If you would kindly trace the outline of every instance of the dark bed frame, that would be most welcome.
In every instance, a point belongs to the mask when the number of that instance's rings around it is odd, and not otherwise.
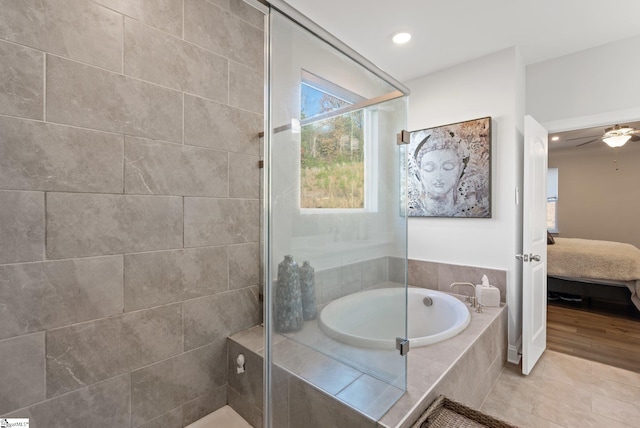
[[[578,281],[575,281],[547,276],[547,290],[562,294],[573,294],[582,297],[582,301],[577,302],[573,301],[567,301],[560,298],[557,300],[549,300],[548,304],[556,306],[557,305],[592,312],[623,317],[631,319],[640,319],[640,310],[635,306],[631,300],[631,292],[626,286],[620,287],[602,284],[597,284]]]
[[[554,277],[548,275],[547,287],[549,291],[569,294],[578,295],[584,298],[593,298],[628,304],[633,304],[631,301],[631,291],[625,286],[613,286],[601,284],[567,280]]]

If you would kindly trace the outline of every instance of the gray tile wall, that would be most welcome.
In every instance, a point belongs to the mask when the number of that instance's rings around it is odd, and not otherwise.
[[[381,257],[374,259],[345,265],[335,268],[328,269],[320,271],[316,271],[315,275],[316,297],[316,302],[321,305],[341,297],[372,288],[378,288],[384,285],[390,285],[386,282],[393,281],[389,276],[390,267],[394,259],[390,257]],[[404,283],[404,277],[396,282]]]
[[[490,284],[498,288],[500,292],[500,302],[506,302],[506,271],[497,269],[440,263],[413,259],[409,259],[408,264],[408,285],[448,292],[451,292],[450,288],[450,284],[454,282],[468,282],[474,284],[480,284],[483,275],[487,275]]]
[[[30,417],[32,427],[182,427],[228,403],[228,373],[226,336],[260,323],[259,284],[259,134],[263,127],[263,14],[238,0],[26,0],[3,2],[0,17],[0,385],[0,416]]]
[[[318,304],[324,304],[341,297],[364,290],[382,286],[388,282],[401,284],[405,281],[404,266],[404,260],[394,257],[381,257],[381,258],[355,263],[316,272],[315,284],[316,288],[316,300]],[[408,259],[408,285],[447,292],[451,292],[450,287],[451,282],[468,282],[477,284],[481,282],[482,275],[486,274],[491,285],[496,286],[500,291],[501,302],[506,302],[506,271],[494,269],[459,265],[455,265],[412,259]]]

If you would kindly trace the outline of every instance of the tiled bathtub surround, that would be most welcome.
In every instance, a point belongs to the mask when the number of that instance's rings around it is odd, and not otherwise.
[[[29,417],[33,428],[183,426],[228,403],[227,336],[260,323],[259,284],[259,133],[262,129],[263,15],[240,0],[27,0],[3,2],[0,20],[0,285],[0,416]]]
[[[273,335],[273,416],[274,425],[280,428],[369,427],[405,428],[410,426],[440,393],[472,407],[480,407],[506,362],[506,340],[507,312],[504,306],[500,308],[486,308],[483,314],[472,313],[472,321],[469,327],[454,338],[424,347],[412,348],[408,355],[407,390],[396,403],[398,389],[305,346],[305,340],[317,341],[320,334],[314,321],[307,321],[302,331],[291,338]],[[262,426],[263,405],[262,400],[262,358],[264,354],[263,327],[257,326],[231,336],[229,347],[229,401],[231,406],[254,426]],[[361,353],[365,358],[370,351],[334,342],[334,351],[343,354]],[[236,374],[236,358],[240,352],[246,356],[246,373]],[[331,341],[327,336],[320,340]]]
[[[405,394],[393,385],[393,371],[386,370],[398,360],[396,351],[364,350],[344,345],[329,338],[320,331],[316,320],[306,322],[302,331],[284,336],[276,334],[273,349],[273,372],[274,426],[286,428],[335,426],[380,427],[408,427],[438,394],[442,393],[466,404],[477,407],[481,405],[506,361],[506,310],[504,306],[500,308],[486,308],[483,314],[472,313],[473,324],[455,338],[433,345],[412,349],[408,358],[408,389]],[[229,404],[254,426],[262,426],[263,409],[262,396],[262,356],[264,348],[261,326],[231,336],[229,348]],[[321,306],[337,298],[371,288],[400,286],[404,281],[404,260],[393,257],[381,257],[316,272],[316,301]],[[491,269],[409,260],[409,285],[449,291],[449,283],[457,281],[478,282],[484,273],[505,294],[506,272]],[[235,359],[239,353],[245,353],[247,373],[238,375],[235,370]],[[367,373],[383,374],[388,377],[385,383]],[[339,402],[347,403],[356,411]]]

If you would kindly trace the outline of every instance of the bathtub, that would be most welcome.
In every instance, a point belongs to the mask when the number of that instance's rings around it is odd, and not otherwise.
[[[321,310],[318,323],[321,329],[327,336],[346,344],[363,347],[385,349],[395,349],[396,337],[404,336],[404,311],[405,301],[403,288],[385,288],[370,290],[353,294],[334,300]],[[408,315],[408,337],[412,348],[436,343],[454,336],[466,328],[470,321],[470,312],[466,305],[455,297],[439,291],[419,288],[409,288],[407,301]],[[427,307],[423,301],[425,297],[431,298],[433,304]]]

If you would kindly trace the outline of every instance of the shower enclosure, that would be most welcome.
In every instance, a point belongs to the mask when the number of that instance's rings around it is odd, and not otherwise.
[[[264,255],[265,335],[265,426],[295,426],[286,414],[292,401],[304,394],[306,386],[292,386],[291,378],[356,410],[370,419],[377,421],[406,390],[406,357],[397,349],[371,349],[337,341],[325,334],[311,311],[306,311],[306,320],[293,310],[300,310],[301,299],[290,290],[277,287],[291,287],[295,282],[278,269],[279,264],[295,262],[299,269],[306,260],[314,269],[315,290],[304,302],[309,310],[314,302],[319,314],[326,304],[338,298],[372,288],[397,287],[405,290],[389,298],[388,311],[378,314],[382,318],[397,322],[396,337],[406,338],[406,262],[407,220],[404,212],[406,145],[397,143],[397,134],[405,128],[408,90],[284,3],[272,2],[269,12],[266,105],[267,129],[265,133]],[[287,271],[296,270],[289,263]]]

